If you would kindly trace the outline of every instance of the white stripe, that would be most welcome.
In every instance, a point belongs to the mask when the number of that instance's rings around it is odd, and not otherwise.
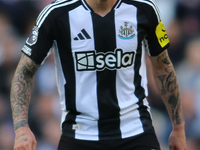
[[[152,116],[150,106],[148,101],[146,97],[143,102],[146,107],[147,105],[147,110],[149,113],[152,120]]]
[[[140,119],[140,114],[138,110],[138,104],[137,106],[138,99],[135,95],[134,93],[135,89],[134,82],[134,71],[133,66],[117,70],[116,81],[116,90],[118,100],[118,104],[120,108],[120,127],[122,138],[125,138],[136,135],[143,132],[143,127],[142,123]],[[137,18],[137,9],[135,6],[122,3],[119,9],[116,9],[115,12],[117,17],[115,17],[116,33],[118,33],[119,33],[120,27],[124,25],[124,21],[128,22],[130,27],[131,25],[134,30],[135,36],[135,37],[131,39],[127,40],[123,40],[118,37],[118,34],[116,36],[117,44],[117,48],[121,48],[124,52],[131,51],[137,52],[136,51],[136,50],[138,46],[138,40],[137,23],[138,25]],[[124,18],[124,20],[122,19],[120,18]],[[127,13],[122,13],[125,12]],[[134,59],[135,61],[135,56]]]
[[[141,84],[141,85],[144,89],[145,91],[145,95],[148,96],[147,80],[146,63],[145,54],[145,50],[142,45],[142,51],[141,66],[139,72],[142,77]]]
[[[87,9],[87,10],[91,11],[89,7],[88,9],[88,5],[84,2],[86,1],[82,0],[82,2]]]
[[[118,7],[121,2],[121,0],[119,0],[119,1],[114,9],[114,10]]]
[[[99,140],[98,125],[99,114],[98,110],[97,91],[97,80],[96,71],[77,71],[76,65],[73,66],[75,66],[76,90],[76,110],[82,114],[76,116],[76,123],[81,125],[84,126],[84,130],[76,130],[75,133],[75,138],[77,139],[90,140]],[[74,60],[74,64],[77,64],[75,54],[75,52],[84,52],[88,50],[95,50],[94,39],[93,23],[92,19],[91,14],[86,11],[84,7],[80,6],[69,12],[70,36],[71,34],[71,46]],[[82,29],[85,29],[88,34],[90,35],[91,39],[88,39],[76,41],[75,42],[74,37],[76,37],[78,33],[80,33]],[[92,62],[88,61],[88,65]],[[88,60],[84,60],[84,62],[87,61]],[[86,93],[91,93],[89,94],[84,94]]]
[[[149,5],[153,8],[157,16],[157,19],[158,19],[158,24],[161,21],[160,12],[156,4],[155,4],[155,2],[153,2],[152,0],[148,0],[151,1],[151,2],[148,2],[148,1],[144,1],[144,0],[132,0],[132,1],[137,1],[137,2],[145,3]],[[154,3],[152,4],[152,3]],[[151,3],[152,2],[152,3]],[[154,5],[153,5],[154,4]]]
[[[62,129],[62,123],[65,121],[67,114],[70,112],[66,111],[62,111],[61,122],[60,126],[61,126]]]
[[[155,1],[153,0],[147,0],[154,4],[153,8],[155,8],[155,10],[159,17],[158,16],[159,21],[161,21],[161,17],[159,9]]]
[[[66,80],[64,76],[61,64],[60,56],[59,56],[57,43],[58,42],[54,41],[54,55],[55,65],[56,79],[57,83],[58,91],[60,98],[61,109],[64,111],[65,109],[66,111],[66,106],[65,91],[64,85],[66,84]]]
[[[58,4],[57,0],[56,2],[48,5],[42,10],[37,19],[36,22],[39,22],[37,21],[41,19],[41,18],[48,9],[56,4]],[[61,0],[64,1],[66,0]],[[59,2],[60,2],[60,1],[59,0]]]
[[[46,11],[45,10],[41,16],[40,14],[40,17],[36,23],[36,24],[38,27],[39,28],[40,28],[42,24],[51,11],[55,9],[56,8],[57,8],[69,5],[73,3],[78,1],[79,0],[75,0],[68,2],[67,0],[67,2],[63,4],[58,4],[64,1],[59,1],[59,3],[51,4],[48,6],[47,5],[48,9],[47,8],[45,9]],[[44,13],[44,17],[43,15]],[[51,7],[53,8],[50,8]]]
[[[148,0],[151,1],[153,3],[154,3],[155,6],[159,16],[161,22],[161,18],[160,11],[158,7],[158,6],[154,0]]]
[[[142,43],[142,47],[146,52],[149,56],[151,56],[149,48],[148,40],[145,38]]]
[[[121,122],[120,126],[121,130],[122,133],[121,133],[122,138],[126,138],[137,135],[144,132],[142,123],[140,119],[140,115],[138,111],[136,105],[131,106],[133,107],[131,111],[130,111],[126,114],[120,116],[120,120]],[[136,108],[134,108],[135,106]]]

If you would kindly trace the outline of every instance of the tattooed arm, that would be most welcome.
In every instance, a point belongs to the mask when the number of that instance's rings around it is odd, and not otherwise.
[[[170,150],[186,150],[185,132],[184,129],[184,121],[182,111],[181,102],[178,84],[175,71],[173,66],[170,60],[166,49],[164,52],[163,52],[159,55],[155,57],[151,57],[150,59],[152,63],[153,69],[153,73],[156,85],[158,89],[161,94],[161,96],[166,107],[171,120],[173,126],[173,130],[170,136],[169,141]]]
[[[28,125],[28,110],[31,97],[32,89],[32,83],[33,77],[36,71],[39,67],[39,65],[38,65],[25,55],[23,54],[21,58],[13,78],[11,88],[11,93],[10,97],[11,97],[10,103],[11,101],[11,105],[13,120],[15,133],[16,133],[14,150],[23,149],[32,150],[36,150],[36,142],[35,138]]]

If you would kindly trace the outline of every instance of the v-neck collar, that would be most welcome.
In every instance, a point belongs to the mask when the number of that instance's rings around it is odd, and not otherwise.
[[[104,16],[103,17],[93,11],[93,9],[89,6],[85,0],[81,0],[85,9],[96,14],[97,15],[103,18],[105,17],[112,11],[119,7],[121,3],[121,0],[117,0],[117,1],[113,7],[112,8],[110,12],[109,12]]]

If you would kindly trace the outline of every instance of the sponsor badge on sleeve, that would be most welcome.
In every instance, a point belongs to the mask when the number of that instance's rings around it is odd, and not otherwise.
[[[158,39],[158,41],[162,48],[166,46],[169,42],[168,36],[167,35],[166,30],[164,26],[162,21],[157,25],[156,30],[156,35]]]

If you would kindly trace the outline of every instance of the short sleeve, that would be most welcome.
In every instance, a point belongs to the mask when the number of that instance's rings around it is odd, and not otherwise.
[[[40,64],[42,63],[47,56],[50,50],[53,45],[54,35],[53,37],[52,24],[52,20],[51,13],[47,14],[43,13],[45,12],[45,8],[39,15],[35,25],[32,30],[31,34],[30,35],[26,41],[24,47],[22,48],[22,52],[25,54],[35,62],[35,63]]]
[[[148,22],[148,29],[147,34],[144,41],[145,43],[145,47],[148,52],[149,55],[152,56],[156,56],[162,52],[169,47],[169,44],[170,42],[167,35],[166,30],[162,21],[161,20],[160,13],[158,8],[154,1],[150,1],[153,3],[150,3],[147,10],[146,11],[146,15]]]

